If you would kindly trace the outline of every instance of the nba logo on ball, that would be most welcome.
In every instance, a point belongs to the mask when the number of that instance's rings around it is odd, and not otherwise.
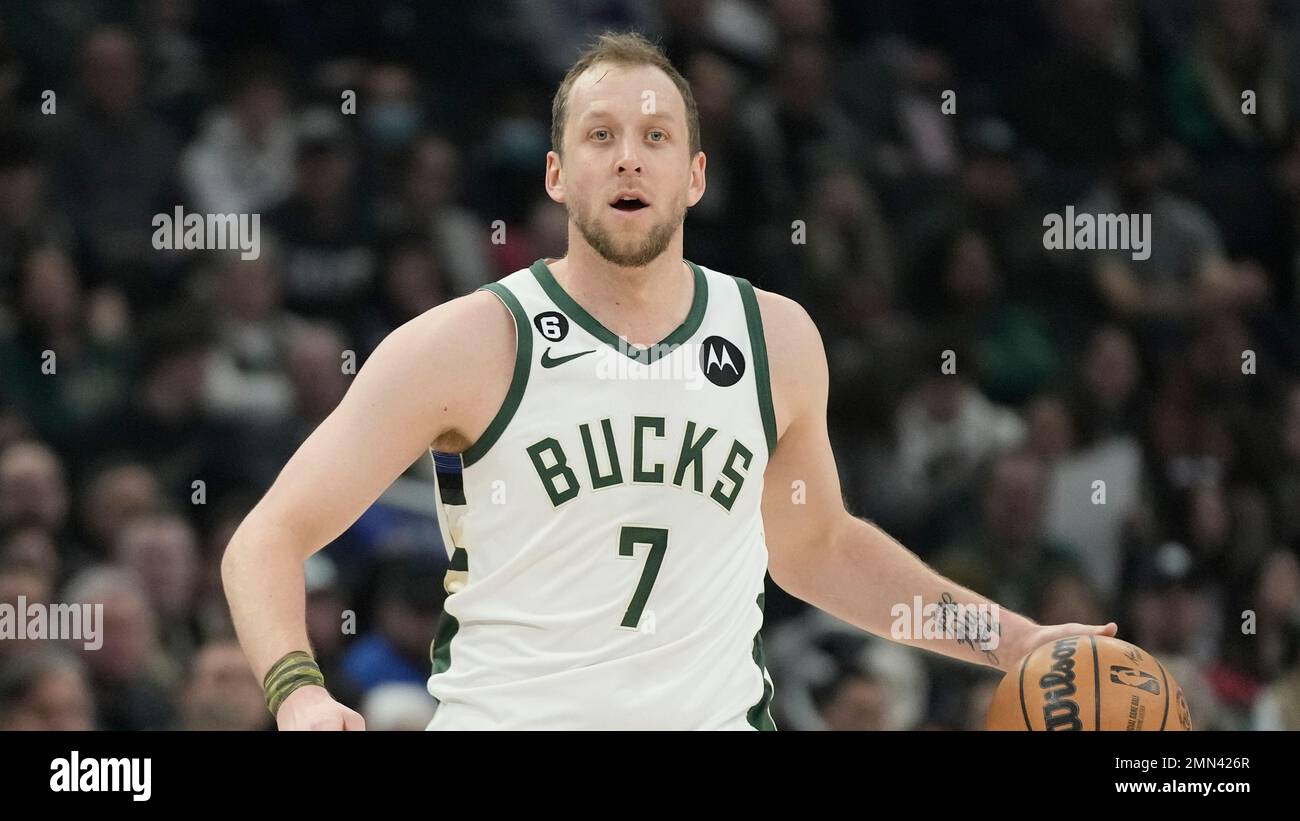
[[[1192,729],[1190,715],[1181,687],[1157,659],[1134,645],[1115,638],[1096,636],[1069,636],[1036,648],[1011,668],[995,692],[986,721],[987,730],[1068,730],[1179,731]]]

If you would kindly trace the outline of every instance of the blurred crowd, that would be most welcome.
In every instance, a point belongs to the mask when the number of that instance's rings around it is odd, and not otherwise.
[[[708,192],[686,219],[686,258],[800,300],[823,332],[832,372],[830,423],[847,502],[952,578],[1042,622],[1120,623],[1120,635],[1159,657],[1182,684],[1197,728],[1300,728],[1300,1],[1292,0],[661,0],[497,0],[460,4],[418,2],[91,0],[78,4],[0,3],[0,602],[102,602],[103,646],[0,640],[0,728],[269,729],[273,723],[231,630],[218,564],[231,533],[296,448],[342,397],[354,371],[387,333],[423,311],[565,248],[566,215],[542,190],[552,93],[580,47],[601,30],[635,28],[660,42],[694,87],[708,162]],[[385,497],[307,566],[308,633],[332,689],[377,728],[423,728],[434,706],[424,687],[446,565],[424,459],[405,476],[402,498]],[[966,728],[979,726],[998,674],[863,635],[769,586],[765,637],[779,728]],[[1151,256],[1044,249],[1043,217],[1070,207],[1079,212],[1150,214]],[[152,217],[181,205],[193,213],[260,213],[262,254],[154,249]]]

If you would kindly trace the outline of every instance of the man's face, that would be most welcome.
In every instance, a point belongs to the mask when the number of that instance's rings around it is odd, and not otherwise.
[[[666,73],[651,66],[616,66],[599,63],[578,77],[569,95],[563,160],[553,150],[547,154],[547,189],[552,198],[564,204],[572,222],[587,243],[605,260],[623,267],[644,267],[662,254],[680,230],[688,207],[697,203],[704,191],[704,153],[691,156],[684,99]],[[641,202],[623,202],[623,195],[631,195]]]
[[[85,680],[76,670],[61,668],[43,677],[28,696],[21,700],[0,725],[0,730],[49,731],[71,731],[84,732],[94,729],[94,710],[93,697]]]
[[[232,641],[218,641],[201,648],[195,658],[188,687],[184,694],[182,708],[186,715],[187,729],[208,730],[258,730],[268,723],[263,693],[259,683],[251,671],[239,646]]]

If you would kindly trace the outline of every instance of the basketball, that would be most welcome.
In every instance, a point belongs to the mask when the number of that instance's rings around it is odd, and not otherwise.
[[[1156,658],[1135,645],[1115,638],[1092,636],[1069,636],[1036,648],[1011,669],[995,692],[986,721],[986,730],[1068,730],[1183,731],[1192,729],[1189,711],[1180,685]]]

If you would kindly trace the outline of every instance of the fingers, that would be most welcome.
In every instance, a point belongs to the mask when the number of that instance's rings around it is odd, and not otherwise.
[[[286,721],[280,724],[279,729],[285,731],[360,731],[365,729],[361,715],[341,707],[338,709],[312,716],[305,721]]]
[[[281,718],[277,721],[278,730],[283,731],[339,731],[343,729],[343,721],[339,715],[320,714],[307,717],[296,716]]]
[[[1079,628],[1078,632],[1085,635],[1092,634],[1108,637],[1114,637],[1117,633],[1117,624],[1114,622],[1109,622],[1104,625],[1070,625]]]
[[[283,731],[365,731],[365,721],[359,713],[333,700],[322,690],[319,698],[312,696],[304,696],[309,700],[290,705],[286,702],[277,717],[277,727]]]
[[[338,731],[344,729],[343,720],[337,715],[326,715],[313,719],[307,729],[314,731]]]
[[[343,729],[346,731],[365,731],[365,723],[363,717],[358,713],[354,711],[345,709],[343,713]]]

